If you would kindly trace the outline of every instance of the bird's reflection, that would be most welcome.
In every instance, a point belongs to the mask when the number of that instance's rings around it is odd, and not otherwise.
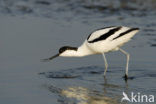
[[[65,88],[60,88],[53,86],[52,85],[47,88],[51,91],[51,92],[59,94],[60,97],[61,95],[61,100],[63,96],[64,100],[63,98],[63,102],[75,102],[73,103],[76,104],[119,104],[121,103],[122,91],[127,92],[128,90],[128,83],[126,82],[123,86],[119,85],[111,84],[111,82],[108,82],[107,78],[105,76],[104,79],[104,83],[102,84],[103,86],[103,90],[93,89],[93,87],[89,87],[88,89],[88,87],[76,86],[69,86]],[[115,96],[114,95],[115,93],[114,92],[117,92]],[[121,92],[121,95],[118,94]],[[123,102],[122,104],[124,104]],[[113,90],[113,93],[112,91]],[[74,101],[73,100],[74,98]]]
[[[116,100],[109,97],[107,97],[103,95],[96,93],[98,92],[93,92],[86,88],[82,87],[70,87],[64,90],[62,90],[61,94],[69,98],[73,98],[77,100],[79,102],[76,104],[118,104]]]
[[[106,77],[104,77],[104,85],[103,83],[105,89],[106,88],[121,88],[121,86],[119,85],[108,83],[108,81]]]
[[[99,67],[93,67],[88,66],[90,67],[85,67],[74,69],[67,70],[59,72],[52,72],[48,73],[48,78],[57,78],[56,81],[60,80],[65,83],[69,81],[68,80],[72,81],[76,81],[78,82],[73,85],[74,82],[70,84],[70,83],[64,86],[60,86],[63,83],[57,83],[55,84],[60,84],[59,86],[57,85],[54,84],[49,86],[49,85],[47,86],[49,91],[58,95],[59,97],[58,101],[61,101],[61,104],[63,101],[63,104],[67,102],[69,104],[120,104],[121,102],[122,95],[123,91],[126,92],[129,90],[128,87],[128,81],[124,81],[120,79],[121,78],[117,76],[114,78],[108,78],[108,81],[106,77],[101,77],[101,76],[103,73],[103,68]],[[60,78],[67,79],[65,80],[61,80]],[[110,72],[111,75],[115,74]],[[78,77],[74,77],[72,76],[77,76],[78,74]],[[116,82],[116,81],[120,81],[121,82]],[[85,82],[86,83],[81,83],[81,82]],[[72,74],[67,74],[70,73]],[[95,70],[96,68],[96,72]]]
[[[104,78],[104,85],[103,83],[104,87],[103,92],[99,92],[92,89],[89,89],[81,86],[77,87],[79,86],[75,87],[68,87],[68,88],[61,91],[61,94],[66,97],[69,98],[73,98],[77,100],[79,102],[76,104],[119,104],[119,100],[118,99],[106,96],[108,94],[107,89],[108,88],[121,89],[121,86],[120,85],[110,84],[108,82],[105,76]],[[125,88],[128,88],[128,84],[126,82]]]

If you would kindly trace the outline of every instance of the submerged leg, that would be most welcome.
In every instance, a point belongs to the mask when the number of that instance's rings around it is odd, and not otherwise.
[[[128,53],[122,49],[120,47],[119,50],[127,56],[127,61],[126,68],[125,79],[129,78],[128,77],[128,72],[129,60],[130,56],[129,53]]]
[[[105,65],[104,77],[105,75],[106,77],[106,74],[108,66],[107,60],[104,53],[102,53],[104,59]]]

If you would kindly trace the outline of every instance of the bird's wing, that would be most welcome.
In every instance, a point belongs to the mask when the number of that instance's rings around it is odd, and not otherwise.
[[[109,26],[111,27],[107,27],[99,29],[98,29],[90,34],[87,39],[87,41],[93,41],[93,40],[98,38],[102,35],[107,34],[105,33],[110,32],[108,31],[112,29],[116,27],[114,26]]]
[[[130,33],[134,32],[135,31],[135,32],[139,30],[139,28],[133,28],[125,27],[121,27],[123,28],[119,28],[121,29],[115,33],[115,34],[110,37],[110,40],[114,40],[119,38]],[[134,34],[135,34],[136,33],[134,33]]]
[[[88,42],[91,43],[97,42],[101,41],[106,40],[115,35],[122,27],[120,26],[118,27],[111,27],[103,29],[93,32],[89,38],[88,37]]]
[[[136,33],[137,30],[138,32],[139,28],[131,28],[123,26],[116,27],[114,26],[112,27],[108,27],[98,30],[94,32],[90,35],[88,36],[87,41],[90,43],[92,43],[104,40],[114,40],[120,38],[120,37],[130,33],[133,32],[134,32],[132,35]]]

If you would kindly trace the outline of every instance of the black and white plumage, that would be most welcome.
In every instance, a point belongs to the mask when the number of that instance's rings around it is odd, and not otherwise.
[[[105,53],[112,51],[116,51],[118,50],[125,54],[127,56],[127,60],[126,71],[125,78],[127,78],[128,74],[128,68],[129,58],[129,54],[127,52],[120,48],[125,43],[129,41],[139,30],[139,28],[133,28],[122,26],[110,26],[112,27],[107,27],[100,29],[96,30],[95,32],[91,33],[81,46],[77,47],[79,48],[75,47],[65,46],[61,48],[60,49],[58,54],[47,59],[44,59],[44,61],[48,61],[53,59],[54,58],[58,56],[69,57],[81,57],[96,54],[102,54],[104,58],[105,64],[105,68],[104,75],[106,75],[107,68],[108,66],[107,61],[105,55]]]

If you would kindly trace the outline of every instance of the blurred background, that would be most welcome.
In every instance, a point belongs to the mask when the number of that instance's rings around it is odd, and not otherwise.
[[[155,36],[156,28],[156,0],[0,0],[0,79],[0,103],[5,104],[44,104],[42,103],[49,104],[120,104],[123,96],[121,92],[125,91],[129,96],[131,92],[156,95],[156,84],[154,83],[156,80],[156,54],[155,56],[156,48],[156,34]],[[108,60],[109,67],[106,80],[103,76],[104,63],[101,55],[97,55],[80,58],[59,58],[47,63],[40,62],[40,59],[46,58],[58,52],[58,49],[62,46],[66,45],[75,46],[79,46],[86,38],[90,33],[99,28],[110,26],[120,26],[139,27],[140,31],[132,40],[123,47],[131,55],[129,71],[130,80],[126,83],[122,77],[125,71],[125,67],[126,57],[119,52],[108,53],[106,56]],[[122,102],[128,104],[131,102]],[[148,102],[144,102],[143,104],[148,104]]]

